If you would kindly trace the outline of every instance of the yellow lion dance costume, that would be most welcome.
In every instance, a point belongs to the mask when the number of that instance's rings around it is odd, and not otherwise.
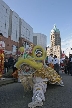
[[[32,47],[32,53],[30,53],[31,46],[30,48],[25,49],[22,47],[18,50],[22,53],[23,52],[19,58],[16,64],[15,65],[18,70],[18,77],[20,78],[21,82],[24,87],[24,91],[25,89],[26,91],[31,89],[32,91],[33,89],[33,93],[32,102],[28,104],[28,107],[33,108],[37,106],[42,106],[43,104],[42,100],[43,101],[45,101],[45,97],[44,94],[46,91],[47,86],[47,82],[51,83],[52,84],[57,84],[63,86],[62,78],[57,73],[53,68],[46,66],[45,62],[44,61],[46,57],[46,52],[42,47],[37,45],[37,47],[36,45],[33,49]]]

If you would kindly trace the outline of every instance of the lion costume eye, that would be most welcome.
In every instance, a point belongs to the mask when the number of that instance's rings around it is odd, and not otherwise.
[[[42,47],[37,45],[37,47],[36,45],[33,49],[33,57],[37,60],[44,60],[46,58],[46,54],[44,53],[46,53]]]

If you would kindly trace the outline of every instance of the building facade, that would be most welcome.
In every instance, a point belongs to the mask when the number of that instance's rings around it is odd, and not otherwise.
[[[15,12],[11,10],[10,11],[10,20],[11,22],[9,24],[9,28],[10,34],[7,35],[11,36],[11,40],[15,41],[16,42],[20,41],[19,40],[19,15]]]
[[[2,33],[4,37],[3,36],[4,41],[7,41],[4,43],[8,44],[6,45],[6,51],[7,49],[12,51],[12,47],[14,46],[14,49],[17,45],[16,46],[17,41],[19,44],[19,39],[20,37],[25,38],[23,39],[29,41],[26,43],[30,42],[33,43],[33,28],[27,23],[22,19],[21,19],[17,13],[11,10],[9,6],[2,0],[0,0],[0,33]],[[9,43],[12,42],[10,46],[10,44],[7,43]]]
[[[0,0],[0,33],[2,33],[5,37],[9,38],[8,37],[9,23],[10,11],[10,8],[4,1]]]
[[[39,45],[43,47],[45,49],[46,49],[47,43],[47,36],[43,34],[39,33],[33,33],[33,42],[35,45]]]
[[[20,17],[19,22],[19,36],[26,39],[27,40],[33,43],[33,28],[27,23],[22,19]]]
[[[60,45],[57,45],[53,47],[53,55],[54,55],[58,56],[56,57],[60,59],[61,55],[61,50]]]
[[[49,47],[47,47],[47,56],[50,56],[48,55],[53,54],[53,56],[56,55],[60,60],[61,54],[61,40],[59,28],[58,30],[55,24],[54,26],[50,33],[50,38],[51,46]]]
[[[53,28],[51,31],[50,35],[51,47],[58,45],[62,46],[61,45],[61,40],[59,28],[58,30],[55,24]]]
[[[11,41],[11,37],[9,36],[7,37],[9,38],[7,38],[3,36],[2,39],[5,43],[5,53],[8,54],[12,54],[10,53],[15,54],[16,53],[17,45],[19,48],[19,43],[12,40]],[[16,48],[14,51],[15,46]]]
[[[46,46],[47,56],[49,56],[51,52],[50,50],[50,47],[48,46],[47,48]]]

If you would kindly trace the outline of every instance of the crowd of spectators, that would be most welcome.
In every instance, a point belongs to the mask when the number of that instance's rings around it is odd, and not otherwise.
[[[12,69],[13,73],[15,71],[15,67],[14,66],[17,60],[17,57],[15,55],[14,58],[12,54],[10,54],[10,56],[6,58],[5,57],[4,64],[4,73],[6,73],[10,70],[8,69]]]

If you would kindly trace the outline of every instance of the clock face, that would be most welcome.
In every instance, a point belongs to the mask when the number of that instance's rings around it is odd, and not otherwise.
[[[23,63],[21,66],[21,73],[24,75],[29,75],[35,73],[36,69],[35,69],[29,65]]]

